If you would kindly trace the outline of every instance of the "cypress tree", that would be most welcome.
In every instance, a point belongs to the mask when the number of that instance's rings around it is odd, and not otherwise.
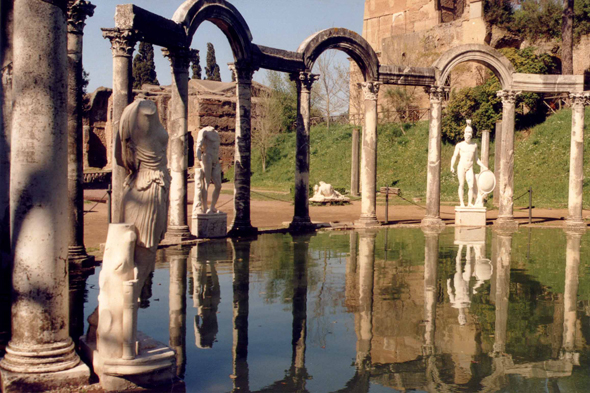
[[[207,43],[207,54],[205,71],[207,80],[221,81],[220,70],[219,66],[216,62],[215,51],[214,47],[212,43]]]
[[[192,70],[192,79],[198,79],[198,80],[202,79],[201,72],[202,74],[202,69],[200,65],[200,55],[198,50],[194,50],[194,57],[193,57],[191,66]]]
[[[153,44],[141,42],[139,46],[138,52],[133,61],[133,68],[132,72],[133,80],[133,89],[141,89],[144,83],[145,84],[159,85],[155,68]]]

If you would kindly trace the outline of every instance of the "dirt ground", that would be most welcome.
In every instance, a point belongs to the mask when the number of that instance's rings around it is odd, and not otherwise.
[[[107,220],[107,203],[95,203],[105,196],[106,190],[98,190],[85,190],[85,244],[89,253],[96,254],[99,250],[100,244],[105,242],[108,227]],[[252,225],[262,230],[278,229],[287,227],[293,216],[293,206],[291,202],[268,200],[251,200],[251,217]],[[314,223],[351,224],[359,218],[361,209],[360,201],[353,201],[350,205],[338,206],[310,206],[310,216]],[[411,205],[389,205],[389,225],[419,225],[425,211],[423,207]],[[554,227],[563,227],[567,209],[546,209],[534,208],[532,212],[533,218],[533,226]],[[221,193],[217,206],[228,215],[228,226],[233,221],[233,195],[228,193]],[[454,225],[454,206],[443,206],[441,208],[441,217],[447,225]],[[514,212],[516,220],[522,225],[528,225],[528,209],[516,207]],[[190,214],[191,214],[194,188],[193,183],[189,181],[188,188],[188,202],[189,226],[191,225]],[[378,201],[377,216],[379,220],[385,221],[385,207],[382,201]],[[498,210],[491,210],[487,212],[488,225],[492,224],[497,216]],[[223,183],[223,191],[233,191],[233,183]],[[584,219],[590,218],[590,211],[584,211]],[[264,193],[263,190],[253,189],[259,193]]]

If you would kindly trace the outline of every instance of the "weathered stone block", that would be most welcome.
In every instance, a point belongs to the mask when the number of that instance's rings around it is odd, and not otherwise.
[[[198,238],[214,238],[225,237],[227,234],[227,213],[219,212],[215,214],[198,214],[193,216],[192,226],[191,230],[192,234]]]
[[[40,392],[60,389],[77,388],[88,384],[90,376],[90,370],[88,366],[81,361],[77,366],[71,369],[63,371],[47,373],[16,373],[2,369],[0,371],[2,392]]]
[[[468,226],[477,227],[486,225],[486,207],[463,207],[455,206],[455,226]]]

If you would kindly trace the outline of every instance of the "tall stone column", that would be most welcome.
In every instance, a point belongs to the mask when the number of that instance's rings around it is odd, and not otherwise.
[[[502,99],[503,108],[502,117],[502,139],[499,182],[497,188],[500,194],[499,203],[499,210],[498,217],[495,224],[504,228],[512,230],[518,227],[518,223],[514,220],[513,211],[513,199],[514,191],[513,187],[514,171],[514,135],[515,113],[515,104],[516,96],[521,93],[503,89],[496,94]]]
[[[587,228],[582,216],[583,202],[584,161],[584,119],[585,105],[588,98],[588,94],[569,94],[572,101],[572,120],[571,137],[570,160],[569,188],[568,207],[568,215],[566,223],[567,227],[572,228]]]
[[[296,82],[298,96],[297,99],[297,122],[295,172],[294,218],[290,225],[290,229],[295,231],[302,230],[309,230],[314,228],[309,215],[309,179],[310,157],[310,102],[312,85],[320,76],[306,72],[301,72],[298,74],[292,74],[291,79]]]
[[[563,343],[560,355],[560,358],[569,360],[576,364],[579,364],[579,355],[575,351],[577,315],[577,299],[579,283],[580,248],[583,231],[570,230],[566,230],[567,242],[565,279],[564,298],[563,338]]]
[[[439,252],[439,237],[442,229],[427,227],[423,229],[425,240],[424,293],[424,319],[425,323],[424,340],[422,351],[424,356],[435,355],[436,308],[437,302],[437,272]]]
[[[426,213],[425,217],[422,221],[422,226],[445,226],[440,217],[440,185],[441,163],[442,114],[442,103],[445,97],[445,88],[433,86],[427,90],[430,96],[430,119],[429,134],[428,157],[427,180],[426,207]]]
[[[359,310],[358,315],[359,323],[357,324],[356,367],[359,369],[363,369],[370,365],[371,359],[371,350],[373,334],[373,322],[372,318],[373,308],[374,271],[375,257],[375,248],[376,232],[369,231],[359,233],[358,273],[359,281]]]
[[[188,161],[187,157],[188,151],[187,143],[188,121],[188,91],[189,69],[192,54],[190,48],[163,49],[164,56],[168,57],[171,63],[172,73],[170,108],[170,117],[168,124],[170,156],[171,184],[169,200],[168,225],[166,236],[166,240],[170,242],[179,242],[192,237],[187,221],[187,173]]]
[[[483,164],[487,167],[489,167],[489,153],[490,135],[490,131],[488,130],[482,130],[481,133],[481,160]]]
[[[176,374],[180,379],[184,378],[186,363],[186,306],[187,302],[186,298],[187,290],[187,270],[188,260],[190,253],[190,248],[184,247],[171,247],[166,249],[166,256],[169,263],[170,278],[169,295],[169,333],[170,337],[169,341],[170,347],[176,352]]]
[[[351,195],[358,197],[360,192],[359,186],[360,174],[360,152],[359,148],[360,138],[360,129],[356,126],[352,131],[352,140],[351,163]]]
[[[258,230],[251,225],[250,212],[250,190],[251,168],[251,99],[252,77],[255,70],[250,64],[240,63],[230,64],[230,69],[234,72],[236,81],[236,97],[237,95],[236,110],[235,146],[234,187],[234,217],[229,234],[231,236],[237,236],[253,234]]]
[[[113,57],[113,90],[112,137],[111,146],[114,147],[119,130],[119,122],[124,109],[131,102],[133,97],[132,86],[132,58],[135,45],[140,37],[136,31],[116,28],[112,29],[107,29],[103,28],[103,37],[110,40]],[[112,166],[112,202],[111,215],[113,224],[120,222],[120,210],[124,179],[127,175],[126,171],[123,167],[118,165],[114,155],[115,149],[111,148],[112,154],[111,160]]]
[[[83,32],[86,18],[93,16],[95,6],[86,0],[68,0],[68,27],[67,32],[68,68],[68,102],[67,106],[68,122],[68,195],[69,238],[68,261],[75,264],[86,265],[94,262],[94,257],[88,256],[84,244],[84,211],[83,206],[84,202],[83,189],[83,132],[82,115],[83,99],[82,95],[83,71],[82,55],[83,43]]]
[[[363,90],[365,101],[365,126],[362,138],[362,156],[361,177],[362,187],[361,216],[356,225],[364,227],[376,226],[379,225],[376,214],[376,189],[377,167],[377,125],[378,119],[377,106],[378,94],[380,82],[366,82],[361,84]]]
[[[12,126],[13,133],[10,178],[10,224],[13,261],[12,282],[12,334],[4,357],[0,362],[2,391],[13,391],[26,386],[26,390],[45,390],[88,382],[89,370],[86,366],[79,366],[80,360],[74,349],[74,344],[69,334],[69,296],[67,256],[68,252],[67,181],[67,27],[66,2],[47,2],[35,0],[21,0],[14,3],[14,34],[13,91],[14,95]],[[69,369],[69,373],[55,373]]]

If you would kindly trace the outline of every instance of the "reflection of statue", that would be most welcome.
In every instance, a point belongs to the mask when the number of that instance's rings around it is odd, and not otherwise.
[[[198,310],[195,319],[195,328],[196,346],[199,348],[212,348],[215,341],[218,330],[217,312],[220,301],[220,291],[219,280],[214,263],[209,262],[205,263],[197,263],[197,271],[193,270],[195,275],[195,294],[193,295],[194,305]],[[210,272],[207,271],[207,266],[210,266]]]
[[[221,166],[219,162],[219,156],[220,138],[218,132],[212,127],[205,127],[199,131],[195,149],[197,161],[201,166],[195,169],[195,194],[193,211],[193,215],[205,213],[217,213],[215,206],[221,190]],[[211,183],[215,185],[209,209],[207,207],[208,188]]]
[[[464,198],[464,184],[467,180],[468,190],[468,206],[473,207],[474,187],[477,192],[477,186],[475,182],[475,177],[473,169],[474,160],[478,165],[485,167],[481,161],[477,157],[477,144],[472,141],[473,131],[471,125],[471,120],[467,120],[467,125],[464,132],[465,141],[458,143],[455,148],[454,154],[451,161],[451,172],[455,174],[455,161],[459,155],[459,163],[457,167],[457,174],[459,181],[459,186],[458,193],[461,207],[465,207]]]
[[[314,202],[324,202],[341,201],[345,202],[350,200],[350,199],[342,195],[333,188],[333,186],[322,181],[320,181],[319,184],[314,186],[314,193],[313,197],[308,200]]]

